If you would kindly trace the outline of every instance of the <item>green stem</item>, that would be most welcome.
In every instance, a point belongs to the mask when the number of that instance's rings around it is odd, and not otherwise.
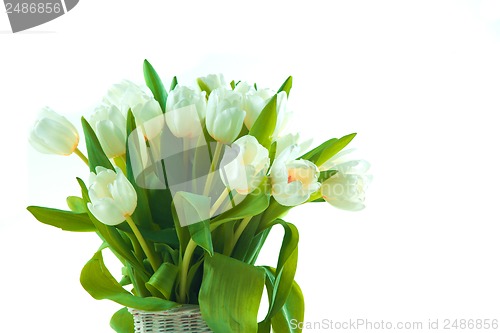
[[[186,303],[187,297],[187,278],[189,267],[196,245],[192,238],[188,242],[182,261],[180,281],[180,303],[182,304]]]
[[[153,253],[134,222],[130,216],[126,216],[126,220],[140,244],[144,251],[152,267],[155,272],[159,269],[159,264],[156,257]]]
[[[74,151],[75,154],[81,158],[84,163],[85,163],[88,167],[89,163],[88,159],[77,147]]]
[[[229,188],[226,188],[221,194],[212,207],[211,206],[210,213],[210,217],[214,217],[213,216],[218,209],[222,204],[229,194]]]
[[[203,195],[207,197],[210,191],[213,179],[215,172],[214,173],[218,160],[219,162],[220,155],[222,150],[223,144],[219,142],[217,142],[213,158],[211,162],[211,164],[204,190]]]
[[[252,218],[252,216],[247,217],[243,218],[234,234],[233,241],[231,245],[231,252],[233,251],[238,241],[245,229],[248,225]]]

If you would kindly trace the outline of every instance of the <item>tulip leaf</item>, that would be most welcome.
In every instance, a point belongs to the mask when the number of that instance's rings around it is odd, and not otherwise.
[[[292,325],[294,319],[297,323],[304,322],[304,313],[305,309],[304,302],[304,298],[300,288],[296,281],[293,281],[292,287],[285,303],[281,309],[271,319],[272,327],[274,332],[293,333],[301,333],[302,331],[299,325]],[[266,287],[269,295],[271,296],[274,292],[275,278],[276,270],[271,267],[264,267],[266,271]],[[264,322],[269,322],[269,320],[265,320]]]
[[[230,83],[230,85],[233,91],[235,89],[236,85],[234,80],[233,79]]]
[[[178,267],[168,262],[164,262],[154,274],[146,284],[146,288],[154,295],[158,295],[157,297],[163,298],[167,300],[171,299],[172,293],[174,287],[178,272]]]
[[[83,268],[80,277],[80,281],[85,290],[94,298],[98,300],[107,299],[127,307],[147,311],[164,311],[179,306],[174,302],[154,297],[139,297],[130,293],[119,284],[106,267],[104,263],[101,251],[98,251],[87,263]]]
[[[149,62],[149,61],[145,59],[143,65],[143,69],[144,77],[146,84],[152,92],[155,99],[159,104],[163,112],[165,112],[167,96],[167,92],[159,76],[156,71],[153,67]]]
[[[211,92],[211,90],[202,79],[198,78],[197,81],[198,87],[199,85],[200,90],[205,91],[206,93],[207,99]]]
[[[67,204],[71,211],[77,213],[85,213],[86,215],[87,210],[86,205],[83,199],[79,197],[75,196],[71,196],[67,197]]]
[[[96,228],[86,213],[78,213],[50,208],[35,206],[30,206],[26,208],[37,220],[45,224],[59,228],[66,231],[81,232],[92,232],[96,231]]]
[[[210,211],[210,198],[206,196],[196,194],[188,192],[178,191],[173,198],[179,220],[182,226],[187,226],[192,239],[196,244],[204,249],[211,255],[213,255],[213,247],[209,221]]]
[[[335,170],[327,170],[325,171],[321,171],[319,177],[318,176],[318,181],[322,183],[323,182],[325,181],[336,174],[339,171]]]
[[[204,265],[204,271],[203,280],[199,295],[199,302],[201,311],[203,318],[214,332],[221,333],[242,333],[257,332],[257,316],[264,287],[265,281],[265,272],[263,268],[252,266],[230,257],[215,253],[213,257],[206,257]]]
[[[298,250],[299,234],[297,228],[292,224],[277,218],[273,223],[282,225],[285,232],[278,260],[278,264],[275,274],[274,289],[268,313],[266,319],[272,318],[283,306],[285,304],[293,284],[298,260]]]
[[[318,166],[322,165],[348,145],[356,135],[356,132],[348,135],[344,136],[339,139],[335,139],[335,138],[328,140],[317,147],[308,152],[299,158],[308,160],[314,163]]]
[[[137,196],[137,206],[132,216],[134,220],[138,225],[152,229],[152,219],[151,212],[148,205],[149,205],[148,195],[146,191],[143,187],[138,186],[134,175],[133,170],[130,151],[131,145],[127,144],[126,151],[126,174],[127,178],[134,188],[136,192]],[[143,139],[138,137],[138,132],[134,130],[136,129],[136,125],[134,116],[131,110],[129,110],[127,116],[127,138],[131,138],[132,142],[139,142],[137,141]],[[136,138],[132,138],[133,135]]]
[[[277,119],[277,95],[274,95],[263,109],[259,116],[250,130],[249,135],[253,136],[258,140],[260,144],[266,148],[270,148],[272,141],[272,136],[275,130]]]
[[[278,93],[284,91],[286,92],[287,96],[288,97],[289,97],[291,88],[292,88],[293,79],[292,76],[289,76],[285,81],[280,88],[279,87]]]
[[[115,313],[112,317],[110,321],[110,327],[118,333],[134,333],[134,320],[132,315],[125,306]]]
[[[211,220],[212,228],[227,222],[232,221],[239,220],[246,217],[259,215],[261,213],[269,207],[270,195],[266,192],[265,187],[267,183],[267,179],[265,178],[260,186],[251,193],[246,196],[241,202],[234,207],[224,212]]]
[[[113,166],[108,158],[104,152],[102,147],[94,131],[86,119],[83,116],[81,119],[83,131],[84,133],[88,155],[89,167],[92,172],[96,172],[96,167],[100,166],[114,171],[115,170]]]
[[[171,83],[170,87],[170,91],[174,90],[177,85],[178,85],[178,81],[176,76],[174,76]]]
[[[334,142],[323,150],[317,157],[313,157],[315,160],[316,165],[320,166],[334,156],[349,144],[353,139],[356,135],[356,133],[353,133],[348,135],[344,136],[337,141]]]

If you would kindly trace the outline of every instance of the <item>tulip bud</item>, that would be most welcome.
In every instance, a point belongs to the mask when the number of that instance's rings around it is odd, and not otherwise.
[[[369,163],[362,160],[344,162],[336,166],[337,173],[322,183],[321,192],[323,198],[331,205],[344,210],[357,211],[365,208],[365,192],[373,176],[365,174],[369,168]]]
[[[268,150],[259,143],[256,138],[250,135],[246,135],[235,141],[231,146],[226,148],[224,156],[221,163],[220,171],[222,180],[225,185],[231,189],[235,189],[240,194],[247,194],[253,191],[260,183],[267,172],[270,162]]]
[[[122,155],[126,153],[126,120],[124,116],[116,106],[112,105],[110,106],[100,105],[90,117],[89,122],[93,128],[102,146],[102,147],[108,158],[114,158]]]
[[[166,122],[169,128],[176,137],[181,138],[194,138],[199,136],[202,132],[202,121],[204,120],[206,112],[206,101],[205,92],[197,92],[187,87],[183,86],[177,85],[174,90],[170,92],[167,99],[165,117]]]
[[[270,172],[272,183],[272,194],[276,201],[282,205],[287,206],[295,206],[303,203],[309,199],[310,195],[318,190],[321,184],[318,182],[319,170],[315,164],[307,160],[297,160],[293,159],[298,151],[298,146],[294,145],[285,150],[274,162]]]
[[[225,144],[232,143],[237,137],[241,131],[245,115],[242,105],[242,98],[240,94],[231,90],[227,90],[222,88],[219,88],[211,92],[207,105],[206,126],[209,133],[216,141]]]
[[[90,201],[88,204],[88,209],[98,220],[107,225],[116,225],[124,222],[126,218],[132,215],[137,205],[137,195],[135,189],[119,168],[115,171],[98,166],[95,173],[91,173],[89,184],[89,195]]]
[[[223,88],[228,89],[230,88],[228,84],[227,84],[223,75],[221,74],[210,74],[205,77],[202,77],[198,78],[198,81],[201,81],[206,87],[212,91],[219,88]]]
[[[31,132],[30,131],[29,141],[33,147],[41,153],[63,155],[70,155],[77,149],[79,141],[79,135],[75,127],[64,117],[58,114],[46,106],[40,113]]]
[[[144,89],[132,82],[127,80],[121,82],[110,87],[104,99],[104,103],[109,105],[113,105],[117,107],[124,115],[127,114],[129,109],[131,109],[137,105],[142,104],[153,98],[145,89]]]

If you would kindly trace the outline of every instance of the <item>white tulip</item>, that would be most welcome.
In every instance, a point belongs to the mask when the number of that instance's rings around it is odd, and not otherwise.
[[[170,92],[167,99],[165,117],[166,122],[173,134],[177,137],[194,138],[199,136],[202,132],[202,123],[205,117],[206,111],[206,92],[197,92],[187,87],[183,86],[177,85],[174,90]]]
[[[279,156],[284,150],[293,145],[298,145],[299,146],[297,157],[303,155],[308,149],[311,145],[313,140],[311,138],[305,141],[301,141],[299,133],[291,134],[293,133],[288,133],[284,135],[276,138],[276,156]]]
[[[261,113],[264,108],[275,94],[275,91],[266,88],[262,89],[255,89],[255,87],[243,81],[236,86],[235,91],[242,94],[243,102],[243,107],[246,113],[244,122],[246,127],[250,130]],[[277,137],[282,131],[288,122],[291,114],[287,109],[287,96],[286,92],[279,92],[277,98],[277,117],[275,130],[272,137]]]
[[[147,90],[128,80],[125,80],[121,82],[110,87],[104,99],[104,103],[109,105],[113,105],[117,107],[125,116],[129,109],[133,109],[137,105],[146,103],[146,102],[154,97],[150,94]]]
[[[138,127],[142,128],[146,138],[150,139],[155,137],[159,135],[165,125],[165,118],[158,102],[152,98],[143,103],[135,105],[132,109],[132,113],[133,113]]]
[[[256,138],[250,135],[246,135],[235,141],[230,147],[226,147],[225,153],[221,163],[221,168],[219,169],[223,183],[231,189],[235,189],[240,194],[247,194],[253,191],[260,183],[266,174],[270,164],[269,154],[268,150],[259,143]]]
[[[219,88],[224,88],[229,89],[230,87],[226,82],[224,76],[221,74],[210,74],[205,77],[201,77],[197,79],[200,81],[205,85],[212,91]]]
[[[113,105],[108,106],[104,105],[100,105],[90,117],[89,122],[93,128],[102,146],[102,147],[108,158],[114,158],[126,154],[126,119],[119,109]]]
[[[206,120],[206,126],[209,133],[215,140],[221,143],[226,144],[232,143],[237,137],[241,131],[245,115],[242,104],[242,98],[240,94],[231,90],[219,88],[211,92],[207,105]]]
[[[307,160],[294,160],[298,154],[299,148],[296,144],[288,148],[277,157],[274,162],[270,172],[272,183],[272,194],[276,201],[282,205],[287,206],[295,206],[303,203],[308,200],[311,194],[317,191],[321,185],[318,181],[319,171],[315,164]]]
[[[93,215],[101,222],[108,225],[116,225],[125,221],[127,217],[131,216],[135,210],[137,205],[137,195],[135,189],[119,168],[116,172],[111,170],[98,166],[95,173],[91,173],[89,183],[89,195],[90,201],[88,204],[88,208]]]
[[[40,152],[46,154],[71,155],[77,149],[79,141],[79,134],[75,127],[64,117],[58,114],[51,109],[47,107],[42,109],[30,133],[29,140],[32,146]]]
[[[365,206],[365,192],[373,176],[365,174],[370,167],[368,162],[361,160],[356,160],[343,163],[336,166],[337,173],[325,181],[321,187],[321,193],[325,201],[338,208],[347,210],[356,211],[363,209]]]

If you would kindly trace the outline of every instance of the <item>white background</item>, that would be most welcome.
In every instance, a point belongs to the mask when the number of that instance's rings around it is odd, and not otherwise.
[[[0,217],[0,329],[20,324],[16,332],[110,332],[109,317],[120,307],[109,301],[94,301],[79,285],[80,270],[100,244],[93,234],[70,234],[38,223],[25,209],[28,204],[65,208],[65,197],[78,194],[75,177],[87,177],[86,167],[76,158],[40,155],[27,145],[27,134],[39,109],[47,104],[78,124],[80,115],[88,115],[110,85],[126,78],[142,82],[142,59],[148,58],[167,83],[176,74],[181,83],[191,84],[196,76],[222,72],[230,79],[240,79],[277,89],[288,75],[294,75],[291,104],[295,113],[296,127],[307,137],[314,137],[316,142],[354,132],[360,133],[351,145],[359,149],[359,154],[371,162],[374,180],[368,194],[367,209],[359,213],[342,212],[325,204],[299,207],[286,218],[301,230],[300,259],[297,277],[306,298],[306,320],[423,321],[426,328],[428,319],[500,319],[500,248],[499,177],[500,45],[500,1],[377,1],[309,2],[159,1],[82,0],[69,14],[24,33],[11,34],[6,13],[0,13],[1,210]],[[280,233],[276,233],[260,261],[274,265]]]

